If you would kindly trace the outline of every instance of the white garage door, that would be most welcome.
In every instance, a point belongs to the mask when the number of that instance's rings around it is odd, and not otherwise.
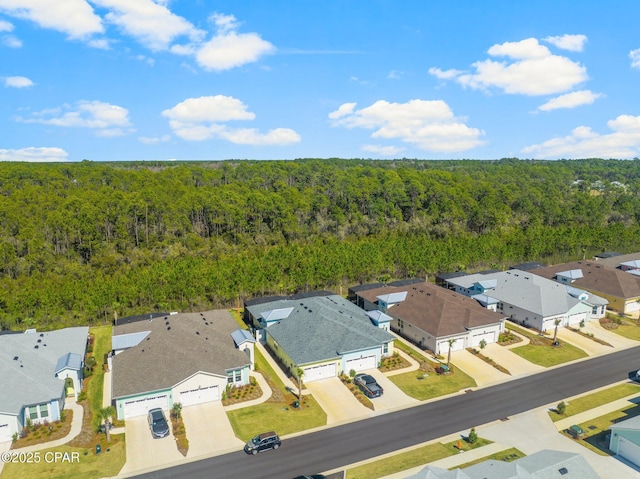
[[[1,423],[0,424],[0,443],[4,442],[8,442],[12,440],[12,436],[10,426],[9,428],[9,423],[3,423],[5,422]]]
[[[620,435],[618,446],[618,454],[622,457],[636,465],[640,465],[640,447],[632,442],[621,436]]]
[[[359,372],[368,369],[373,369],[377,367],[376,360],[376,355],[363,357],[347,360],[345,364],[345,370],[348,374],[352,370]]]
[[[312,367],[304,368],[303,370],[304,372],[303,381],[310,382],[322,379],[334,377],[337,375],[337,370],[336,363],[330,363],[332,364],[321,365]]]
[[[580,323],[581,321],[585,321],[585,323],[588,319],[587,314],[588,313],[585,312],[581,313],[569,316],[568,320],[568,324],[571,325],[576,325]],[[555,329],[555,324],[554,327]]]
[[[216,384],[215,386],[180,392],[180,403],[184,406],[196,405],[208,402],[218,401],[220,399],[219,388]]]
[[[486,332],[484,333],[476,333],[472,334],[470,347],[475,347],[479,346],[479,345],[482,340],[486,341],[487,344],[491,344],[495,342],[495,332]]]
[[[167,394],[160,395],[141,399],[125,401],[124,406],[124,415],[125,419],[147,414],[150,409],[156,408],[169,409],[168,396]]]
[[[465,341],[461,338],[459,338],[452,344],[451,349],[451,351],[454,351],[463,350]],[[447,341],[442,341],[438,343],[439,348],[439,354],[443,354],[448,353],[449,349],[449,342]]]

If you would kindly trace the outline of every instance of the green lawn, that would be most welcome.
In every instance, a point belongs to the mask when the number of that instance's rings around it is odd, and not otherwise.
[[[108,452],[104,446],[101,454],[95,455],[95,449],[87,449],[75,447],[63,446],[39,451],[40,463],[21,464],[13,463],[5,464],[1,475],[2,479],[31,479],[36,477],[43,478],[68,479],[94,479],[116,476],[124,466],[126,449],[124,435],[112,437],[120,439],[111,445]],[[60,458],[56,461],[51,460],[54,456],[50,454],[55,452],[68,453],[77,453],[76,459],[71,462],[63,462]]]
[[[462,469],[483,462],[487,460],[495,460],[505,462],[511,462],[526,456],[526,455],[516,448],[510,448],[494,454],[486,456],[450,469],[451,470],[459,468]]]
[[[578,443],[601,455],[612,455],[608,449],[608,443],[606,437],[609,433],[609,429],[612,424],[640,415],[640,406],[634,405],[579,424],[578,424],[583,430],[585,434],[584,438],[578,441]],[[563,433],[569,437],[566,433]]]
[[[394,347],[404,352],[411,357],[417,361],[421,361],[432,362],[432,361],[422,354],[421,354],[403,342],[402,340],[396,339],[394,342]]]
[[[584,351],[572,345],[565,342],[561,342],[561,346],[557,347],[544,345],[530,345],[521,346],[510,349],[510,351],[535,364],[545,367],[553,366],[589,356]]]
[[[567,404],[566,410],[564,415],[560,415],[553,411],[548,411],[549,415],[554,422],[614,401],[640,392],[640,385],[636,384],[629,383],[622,384],[591,394],[574,399]]]
[[[111,340],[112,334],[112,325],[92,327],[89,332],[94,335],[93,354],[96,360],[96,364],[94,368],[93,373],[89,382],[87,393],[92,413],[96,415],[102,407],[104,376],[103,363],[105,354],[112,350]]]
[[[623,319],[621,324],[619,324],[617,328],[609,330],[610,331],[632,340],[640,341],[640,326],[636,323]]]
[[[264,375],[272,389],[275,389],[274,394],[268,401],[259,405],[228,411],[227,414],[236,436],[243,440],[247,440],[259,433],[274,429],[280,436],[325,425],[327,421],[326,414],[312,396],[304,396],[298,409],[293,408],[292,404],[297,398],[286,389],[283,383],[257,348],[255,354],[256,370]]]
[[[374,479],[399,472],[460,453],[457,448],[458,440],[447,444],[435,443],[421,447],[353,468],[347,470],[347,479]],[[475,444],[470,444],[463,440],[460,441],[461,446],[461,450],[471,450],[491,443],[492,442],[479,437]]]
[[[446,375],[439,375],[432,373],[425,377],[423,372],[419,370],[391,376],[388,378],[406,394],[418,400],[424,400],[434,398],[477,386],[475,380],[459,369],[452,366],[454,373]]]

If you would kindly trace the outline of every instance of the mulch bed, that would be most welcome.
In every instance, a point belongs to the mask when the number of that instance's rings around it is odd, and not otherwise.
[[[397,353],[394,353],[392,356],[386,357],[381,360],[381,364],[379,368],[378,368],[381,372],[385,372],[404,368],[409,367],[410,363],[404,358]]]
[[[347,376],[343,374],[340,378],[342,382],[352,393],[360,403],[374,411],[374,405],[369,398],[365,396],[357,385],[353,383],[352,379]]]
[[[183,421],[182,416],[177,416],[171,413],[171,421],[172,425],[173,433],[176,443],[178,450],[185,458],[188,452],[189,446],[188,440],[186,436],[186,430]]]
[[[260,387],[252,377],[252,382],[247,385],[239,387],[233,387],[225,391],[225,396],[222,401],[223,406],[226,406],[251,400],[260,398],[263,393]]]
[[[64,410],[64,419],[50,423],[46,423],[34,425],[31,429],[25,427],[22,433],[22,437],[16,441],[12,443],[11,449],[16,449],[37,444],[45,443],[66,437],[69,433],[71,429],[73,418],[73,411],[69,410]]]
[[[600,318],[599,321],[601,326],[606,329],[609,330],[617,329],[619,325],[619,323],[607,317],[603,318]]]

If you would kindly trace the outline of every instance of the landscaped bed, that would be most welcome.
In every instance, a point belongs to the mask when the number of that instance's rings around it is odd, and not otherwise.
[[[390,356],[383,358],[378,369],[382,372],[386,372],[405,368],[410,366],[411,364],[397,352],[394,352],[394,354]]]
[[[61,413],[61,420],[50,423],[46,422],[32,425],[23,429],[20,439],[13,441],[11,448],[16,449],[52,441],[64,438],[69,434],[73,420],[73,410],[63,410]]]
[[[255,378],[250,377],[250,383],[246,385],[237,387],[228,387],[223,394],[222,403],[225,406],[248,401],[260,398],[263,393]]]
[[[374,410],[374,407],[372,402],[360,389],[353,381],[353,379],[348,376],[344,374],[340,376],[341,382],[345,385],[360,403],[369,409]]]

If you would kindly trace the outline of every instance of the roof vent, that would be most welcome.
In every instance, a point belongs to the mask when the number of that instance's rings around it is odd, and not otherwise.
[[[168,320],[168,316],[165,316],[164,319],[167,320]]]
[[[38,339],[37,342],[37,343],[41,343],[42,341],[42,339]]]
[[[207,325],[208,327],[209,324],[210,323],[205,321],[205,325]]]
[[[16,361],[20,358],[18,356],[14,356],[13,359],[15,361]]]
[[[146,339],[147,341],[150,340],[150,337],[147,337]]]
[[[204,314],[202,313],[199,314],[202,316],[204,316]]]
[[[568,474],[568,469],[565,467],[563,467],[558,470],[561,475],[565,475]]]
[[[40,346],[36,345],[35,344],[34,349],[38,349],[39,347]]]
[[[42,333],[41,332],[39,336],[41,337],[44,337],[44,334]]]
[[[200,335],[201,334],[197,331],[196,330],[196,335]]]
[[[46,347],[47,345],[48,344],[43,344],[43,347]]]
[[[171,328],[169,325],[167,328],[168,331],[172,329]]]
[[[308,309],[308,312],[310,313],[313,311],[310,309]]]

